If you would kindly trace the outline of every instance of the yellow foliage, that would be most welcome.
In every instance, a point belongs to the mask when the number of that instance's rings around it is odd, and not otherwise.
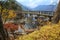
[[[9,12],[9,14],[8,18],[12,18],[16,17],[16,12],[15,14],[14,10],[9,10],[8,14]]]
[[[4,21],[11,18],[15,18],[16,16],[16,14],[14,10],[3,9],[2,12],[2,17],[3,21]]]
[[[8,10],[7,9],[3,9],[2,12],[3,13],[8,12]]]
[[[19,39],[17,40],[60,40],[60,23],[56,24],[52,24],[52,26],[50,22],[49,24],[44,26],[40,28],[41,29],[33,32],[33,33],[19,37]]]

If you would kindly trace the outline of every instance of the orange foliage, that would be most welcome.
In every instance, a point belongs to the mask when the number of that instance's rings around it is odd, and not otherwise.
[[[6,23],[8,24],[4,24],[4,27],[5,29],[16,30],[18,29],[18,25],[16,25],[12,23]]]

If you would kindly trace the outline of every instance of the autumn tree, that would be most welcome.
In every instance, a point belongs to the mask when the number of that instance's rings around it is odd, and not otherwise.
[[[15,3],[15,1],[10,0],[6,0],[4,1],[0,0],[0,40],[10,40],[6,38],[8,38],[7,33],[4,28],[3,26],[2,19],[3,18],[4,19],[8,18],[12,18],[14,16],[13,12],[14,14],[14,11],[19,10],[17,9],[21,10],[21,7]],[[13,16],[12,17],[12,15],[13,15]]]
[[[16,10],[20,10],[21,11],[22,10],[21,6],[19,6],[16,0],[7,0],[7,1],[3,3],[3,7],[7,9]]]
[[[58,23],[60,19],[60,0],[56,11],[52,21],[54,23]]]
[[[0,6],[0,9],[2,7],[3,8],[2,13],[2,18],[5,23],[6,21],[6,20],[16,17],[16,15],[15,11],[17,10],[21,11],[22,10],[21,6],[19,6],[15,0],[7,0],[2,2],[2,6]]]
[[[2,8],[3,10],[2,6],[2,2],[0,0],[0,40],[8,40],[7,32],[5,30],[3,26],[1,14],[2,14]]]
[[[16,14],[14,10],[3,9],[2,12],[2,19],[4,24],[7,20],[12,19],[16,17]]]

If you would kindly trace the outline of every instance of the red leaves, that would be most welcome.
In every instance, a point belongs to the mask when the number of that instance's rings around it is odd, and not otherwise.
[[[4,28],[6,29],[17,30],[18,29],[18,25],[11,23],[6,23],[8,24],[4,24]]]

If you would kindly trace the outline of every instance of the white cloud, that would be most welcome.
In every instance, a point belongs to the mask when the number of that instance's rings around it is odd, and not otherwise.
[[[52,5],[58,3],[58,1],[56,0],[16,0],[19,2],[23,5],[27,7],[34,8],[40,5],[50,5],[51,4]]]
[[[52,0],[51,1],[50,3],[52,4],[54,1]]]
[[[38,4],[39,6],[41,2],[42,4],[43,0],[37,0],[39,1],[35,0],[29,0],[29,3],[26,4],[27,7],[34,8],[38,6]]]
[[[54,1],[51,0],[51,5],[57,5],[59,2],[59,0],[52,0]]]
[[[58,4],[60,0],[58,0],[57,2]]]
[[[37,7],[39,5],[32,3],[28,5],[27,3],[27,5],[28,7],[33,8]]]

